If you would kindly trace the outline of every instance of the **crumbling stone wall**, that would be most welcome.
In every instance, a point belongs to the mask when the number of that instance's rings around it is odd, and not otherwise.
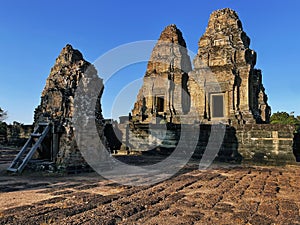
[[[23,146],[26,142],[27,140],[30,136],[33,131],[33,126],[31,125],[26,125],[15,122],[13,124],[7,125],[7,133],[5,138],[6,140],[5,144],[11,146]]]
[[[81,53],[70,45],[66,45],[62,50],[60,54],[57,58],[55,64],[52,68],[41,97],[41,102],[35,112],[35,123],[37,123],[45,120],[50,121],[54,124],[54,134],[59,141],[59,149],[54,160],[58,166],[65,169],[72,168],[83,168],[87,166],[85,161],[81,155],[76,143],[74,134],[75,130],[72,124],[72,120],[74,111],[74,99],[76,92],[76,90],[82,77],[87,70],[91,73],[97,76],[97,71],[91,64],[84,59]],[[103,134],[102,114],[100,100],[103,90],[99,90],[99,96],[95,112],[99,133]]]
[[[282,163],[296,163],[296,157],[293,151],[295,131],[295,126],[291,125],[282,125],[260,124],[247,124],[237,126],[236,130],[236,134],[238,142],[238,151],[243,157],[244,161],[251,161],[255,162],[279,164]]]
[[[226,125],[225,129],[223,128],[214,127],[215,135],[224,135],[224,138],[220,139],[222,143],[215,143],[211,138],[212,125],[208,124],[199,125],[199,137],[195,137],[194,129],[185,129],[186,136],[189,137],[197,138],[198,142],[195,147],[193,157],[198,159],[202,157],[207,148],[209,141],[212,141],[211,146],[219,148],[215,160],[223,162],[262,164],[272,165],[293,164],[299,161],[300,147],[299,135],[295,134],[295,127],[291,125],[250,124],[240,125],[236,127]],[[181,134],[181,125],[151,125],[151,135],[159,133],[160,129],[166,129],[165,134],[158,144],[153,146],[153,149],[160,154],[170,154],[176,147],[179,141]],[[133,132],[129,133],[130,136],[127,145],[130,151],[138,151],[153,150],[148,148],[143,149],[150,138],[149,125],[143,124],[138,124],[130,128],[140,132],[138,136]],[[189,125],[193,127],[198,125]]]

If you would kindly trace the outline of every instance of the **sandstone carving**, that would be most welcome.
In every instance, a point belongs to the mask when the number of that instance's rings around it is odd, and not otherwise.
[[[255,69],[256,59],[256,52],[249,48],[250,43],[250,39],[243,30],[242,24],[235,11],[227,8],[226,9],[218,10],[212,13],[209,20],[208,26],[204,34],[199,41],[199,47],[197,55],[194,60],[194,70],[189,75],[189,91],[191,94],[191,106],[192,110],[196,110],[204,123],[214,120],[221,121],[230,124],[261,123],[269,123],[270,109],[262,82],[262,74],[260,70]]]
[[[169,133],[162,140],[162,144],[158,144],[157,149],[165,148],[173,150],[180,133],[180,116],[187,116],[196,126],[200,124],[200,133],[194,156],[201,157],[205,150],[209,139],[212,124],[226,124],[226,130],[223,142],[217,157],[221,160],[238,161],[242,159],[249,160],[273,162],[294,162],[293,149],[293,127],[287,126],[276,127],[269,124],[271,109],[267,102],[268,98],[262,83],[262,71],[255,68],[257,53],[250,49],[250,39],[243,30],[242,24],[236,12],[228,8],[214,11],[210,17],[206,31],[200,39],[198,44],[199,48],[196,56],[193,61],[194,67],[192,71],[189,57],[186,50],[186,44],[180,31],[173,25],[166,27],[153,50],[144,79],[143,85],[139,92],[136,102],[132,111],[131,132],[127,132],[129,137],[126,142],[130,149],[136,150],[142,149],[143,141],[150,137],[149,128],[151,124],[168,123],[166,127]],[[161,43],[173,43],[168,45]],[[152,130],[156,130],[153,125]],[[173,141],[172,137],[177,137]]]
[[[78,166],[85,165],[85,163],[76,144],[74,136],[74,129],[71,121],[74,111],[74,100],[76,89],[82,77],[87,69],[96,76],[97,72],[91,64],[84,59],[81,53],[70,45],[66,45],[62,50],[51,70],[49,77],[47,78],[46,85],[42,93],[40,105],[37,108],[35,112],[35,123],[42,121],[46,119],[54,123],[54,135],[56,135],[59,140],[59,151],[53,153],[56,164],[66,167]],[[100,135],[104,132],[101,128],[102,115],[101,111],[100,98],[102,93],[99,89],[100,93],[96,111],[97,119],[99,126],[98,128]]]
[[[181,32],[175,25],[170,25],[165,28],[152,52],[144,78],[144,82],[142,87],[139,92],[132,114],[141,122],[147,123],[156,121],[156,119],[164,119],[170,122],[174,122],[178,121],[178,115],[187,113],[189,109],[189,96],[187,88],[188,74],[191,70],[191,63],[187,52],[186,45]]]
[[[145,123],[154,122],[152,118],[162,117],[168,122],[179,123],[178,117],[189,112],[196,112],[201,123],[223,122],[229,125],[251,123],[269,123],[270,110],[262,81],[262,72],[255,68],[256,60],[256,53],[249,48],[250,39],[243,30],[242,24],[235,11],[227,8],[212,13],[205,33],[200,39],[198,53],[194,60],[194,70],[191,71],[190,59],[187,54],[186,45],[181,33],[174,25],[168,26],[162,33],[152,53],[144,79],[144,83],[139,93],[132,113],[141,122]]]

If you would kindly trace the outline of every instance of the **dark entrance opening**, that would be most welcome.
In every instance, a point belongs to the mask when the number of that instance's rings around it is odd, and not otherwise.
[[[156,104],[157,112],[164,112],[164,97],[163,96],[159,96],[157,97],[156,98]]]
[[[220,94],[221,95],[212,95],[212,117],[224,117],[224,96]]]

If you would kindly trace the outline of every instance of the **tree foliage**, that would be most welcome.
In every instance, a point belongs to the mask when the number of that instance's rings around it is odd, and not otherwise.
[[[7,124],[4,122],[0,122],[0,135],[6,135],[7,131]]]
[[[4,112],[0,106],[0,135],[6,135],[7,129],[7,124],[4,122],[3,121],[6,117],[7,113],[5,111]]]
[[[7,112],[5,112],[0,106],[0,122],[2,122],[5,118],[6,120]]]
[[[270,123],[273,124],[295,125],[299,124],[299,120],[293,114],[293,113],[281,112],[275,112],[277,113],[273,113],[270,119]]]
[[[275,114],[274,112],[270,118],[270,123],[273,124],[293,125],[295,125],[298,132],[300,131],[300,116],[295,117],[293,113],[281,112],[276,112]]]

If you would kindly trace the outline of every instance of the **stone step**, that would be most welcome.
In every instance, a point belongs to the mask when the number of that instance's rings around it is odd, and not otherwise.
[[[18,154],[19,150],[0,150],[0,155],[9,155]]]
[[[13,154],[15,155],[0,155],[0,160],[5,159],[14,159],[17,154]]]
[[[33,133],[32,132],[31,137],[38,138],[42,135],[39,133]]]
[[[46,122],[39,122],[39,125],[42,126],[48,126],[50,124]]]
[[[0,162],[1,164],[6,163],[11,163],[19,152],[21,150],[12,148],[4,147],[4,149],[0,149]]]

